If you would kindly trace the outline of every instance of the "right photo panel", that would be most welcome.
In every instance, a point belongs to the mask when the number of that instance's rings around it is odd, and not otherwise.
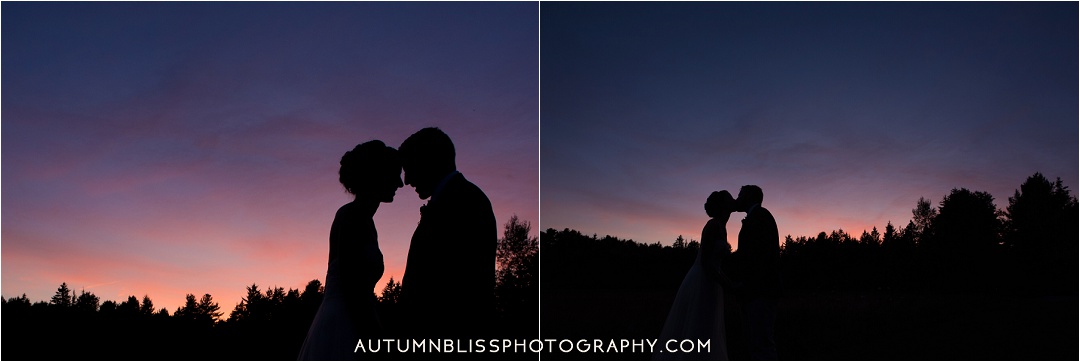
[[[542,2],[540,12],[540,170],[541,360],[1076,360],[1078,240],[1078,102],[1080,98],[1077,2],[994,3],[912,3]]]

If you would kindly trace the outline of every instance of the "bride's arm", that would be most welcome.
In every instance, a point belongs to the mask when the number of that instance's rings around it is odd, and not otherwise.
[[[726,220],[723,218],[711,218],[706,224],[701,234],[702,262],[707,276],[713,281],[718,283],[725,288],[731,287],[733,283],[730,279],[721,269],[718,261],[716,257],[717,251],[721,244],[726,242]]]

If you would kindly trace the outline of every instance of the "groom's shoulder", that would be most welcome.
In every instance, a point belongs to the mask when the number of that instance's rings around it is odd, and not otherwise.
[[[483,217],[494,221],[494,213],[492,205],[485,192],[477,185],[461,176],[462,183],[459,192],[459,205],[460,209],[464,215],[472,215],[471,217]]]
[[[748,219],[763,220],[775,220],[772,213],[767,208],[762,206],[758,206],[751,214],[747,216]]]
[[[446,214],[446,221],[453,220],[462,221],[467,220],[479,222],[482,220],[485,224],[489,222],[494,225],[495,221],[493,208],[490,201],[486,195],[479,187],[459,174],[452,182],[448,184],[441,198],[445,201],[440,201],[447,210],[453,210]]]
[[[488,198],[482,189],[478,186],[464,177],[463,175],[458,175],[455,180],[453,190],[454,188],[456,194],[464,198],[471,200],[483,200],[489,203]]]

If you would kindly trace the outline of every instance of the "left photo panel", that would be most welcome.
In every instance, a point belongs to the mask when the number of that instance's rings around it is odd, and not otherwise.
[[[2,298],[4,360],[537,360],[540,356],[527,345],[539,337],[539,4],[526,2],[415,3],[411,2],[241,3],[196,2],[3,2],[2,7],[2,202]]]

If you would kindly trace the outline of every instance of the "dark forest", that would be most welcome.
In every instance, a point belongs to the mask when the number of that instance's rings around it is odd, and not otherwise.
[[[1078,224],[1077,201],[1059,179],[1051,182],[1038,172],[1024,181],[1002,210],[997,208],[990,193],[953,188],[937,205],[923,197],[915,203],[910,221],[900,228],[890,223],[855,236],[841,229],[812,236],[785,236],[781,248],[781,268],[785,289],[777,321],[777,342],[781,359],[810,360],[979,359],[1076,360],[1076,350]],[[678,235],[673,245],[649,244],[607,236],[586,235],[578,231],[549,229],[541,233],[544,271],[542,285],[541,318],[543,338],[602,339],[656,338],[683,277],[692,264],[700,244]],[[649,354],[555,354],[542,356],[546,359],[650,359]]]
[[[150,296],[131,296],[124,301],[101,300],[91,292],[70,290],[66,283],[61,283],[53,297],[48,301],[31,302],[25,295],[2,299],[4,346],[2,360],[295,360],[323,297],[323,286],[319,279],[314,279],[301,289],[270,287],[263,289],[254,284],[246,287],[246,296],[227,313],[208,293],[198,297],[188,294],[184,305],[171,312],[164,308],[156,309]],[[501,338],[536,338],[538,330],[537,238],[528,236],[532,226],[515,215],[506,223],[496,249],[495,289],[497,325],[495,333]],[[401,284],[391,278],[378,296],[380,317],[385,321],[395,321]],[[535,355],[498,354],[498,359],[535,359]],[[400,356],[407,359],[431,358],[422,356]]]

